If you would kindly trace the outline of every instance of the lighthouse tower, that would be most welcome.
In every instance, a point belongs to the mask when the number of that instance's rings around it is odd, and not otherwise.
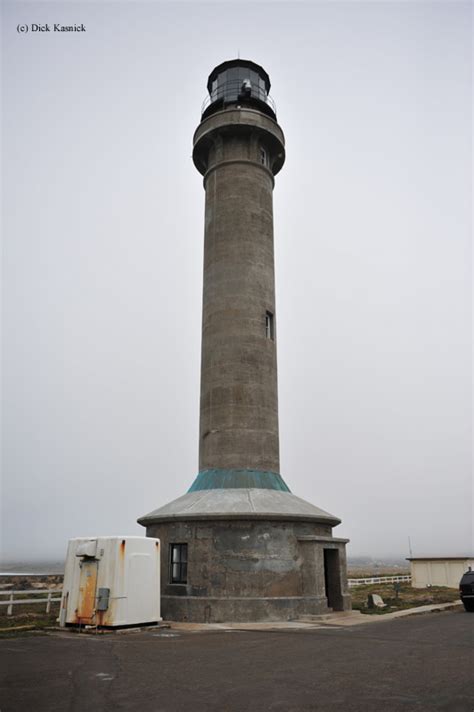
[[[210,75],[200,123],[193,137],[193,162],[203,177],[205,196],[204,259],[199,450],[199,471],[187,494],[139,519],[149,535],[162,541],[162,614],[166,619],[202,622],[277,620],[350,608],[345,557],[345,540],[332,537],[332,529],[341,520],[293,495],[280,474],[277,377],[277,318],[275,294],[272,196],[275,178],[285,162],[285,138],[277,121],[275,105],[269,94],[271,80],[263,68],[250,61],[236,59],[217,66]]]

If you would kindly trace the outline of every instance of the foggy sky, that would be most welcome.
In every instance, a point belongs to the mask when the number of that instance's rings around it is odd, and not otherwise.
[[[471,399],[471,4],[466,2],[315,3],[16,2],[3,4],[3,363],[2,558],[22,560],[62,558],[69,536],[145,534],[135,519],[185,493],[197,475],[204,198],[202,179],[191,162],[192,139],[212,67],[239,54],[260,64],[269,72],[288,157],[274,190],[281,472],[291,491],[343,519],[334,535],[350,537],[349,555],[408,555],[408,535],[415,555],[472,552]],[[86,34],[17,33],[18,23],[85,23]]]

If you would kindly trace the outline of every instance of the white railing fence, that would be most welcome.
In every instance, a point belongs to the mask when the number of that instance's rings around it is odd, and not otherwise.
[[[25,604],[43,604],[45,607],[45,612],[49,613],[51,609],[51,604],[61,601],[62,590],[54,589],[34,589],[32,590],[0,591],[0,606],[7,606],[7,616],[13,615],[13,606]],[[349,588],[362,585],[378,584],[401,582],[411,582],[411,575],[400,575],[398,576],[386,576],[348,579]],[[28,598],[15,598],[15,596],[24,596],[28,594]],[[8,597],[8,600],[1,600],[1,597]],[[36,596],[36,598],[31,598],[31,596]]]
[[[348,583],[349,587],[353,587],[362,585],[379,584],[401,582],[411,582],[411,575],[395,575],[393,576],[382,576],[378,577],[362,578],[348,579]]]
[[[52,603],[61,601],[62,590],[52,589],[34,589],[32,590],[22,590],[14,591],[10,590],[6,591],[0,591],[0,596],[8,596],[8,600],[0,600],[0,606],[7,606],[7,615],[10,616],[13,614],[13,605],[32,604],[41,604],[45,605],[45,612],[50,613]],[[14,598],[19,595],[22,596],[26,595],[30,596],[36,594],[37,598]],[[55,595],[60,597],[52,597]]]

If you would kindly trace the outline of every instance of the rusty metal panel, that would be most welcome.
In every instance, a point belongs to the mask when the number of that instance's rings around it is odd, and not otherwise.
[[[78,610],[77,615],[79,622],[91,624],[93,621],[96,605],[96,594],[98,565],[98,561],[94,559],[84,559],[81,563]]]

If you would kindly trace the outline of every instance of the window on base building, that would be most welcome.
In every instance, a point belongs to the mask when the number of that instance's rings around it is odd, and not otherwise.
[[[266,338],[273,340],[274,340],[274,314],[268,311],[266,313],[265,322]]]
[[[170,544],[170,582],[183,584],[187,583],[187,544]]]

